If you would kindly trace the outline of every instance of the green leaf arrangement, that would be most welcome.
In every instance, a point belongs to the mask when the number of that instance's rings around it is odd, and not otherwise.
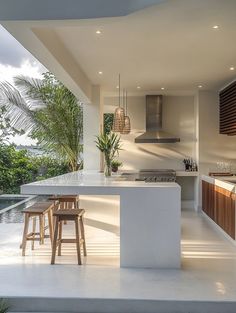
[[[96,142],[95,140],[96,146],[104,155],[105,163],[109,171],[109,174],[105,176],[110,176],[110,172],[111,164],[114,159],[118,154],[119,156],[119,152],[121,149],[120,136],[119,136],[115,133],[111,132],[109,134],[105,133],[104,133],[98,136],[96,136]]]
[[[112,164],[113,167],[119,167],[123,165],[122,162],[121,162],[118,160],[112,160],[111,164]]]
[[[95,142],[96,143],[96,147],[103,153],[104,153],[105,157],[109,157],[111,161],[115,158],[115,156],[119,154],[119,152],[121,149],[120,136],[112,132],[108,134],[105,133],[95,137],[97,138]]]

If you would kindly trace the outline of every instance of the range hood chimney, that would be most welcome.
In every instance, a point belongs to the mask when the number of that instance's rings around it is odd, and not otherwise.
[[[161,95],[147,95],[146,98],[146,132],[139,136],[135,138],[135,143],[173,143],[180,142],[180,138],[178,138],[163,131],[162,130],[162,108],[163,96]]]

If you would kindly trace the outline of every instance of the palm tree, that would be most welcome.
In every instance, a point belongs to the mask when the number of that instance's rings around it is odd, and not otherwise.
[[[35,79],[23,76],[14,77],[14,86],[6,82],[0,84],[0,105],[5,106],[7,111],[7,116],[10,120],[12,126],[20,131],[26,131],[33,139],[37,139],[39,145],[44,149],[55,154],[59,157],[67,160],[72,171],[78,170],[78,162],[82,149],[83,120],[82,105],[70,91],[50,73],[45,73],[43,79]]]

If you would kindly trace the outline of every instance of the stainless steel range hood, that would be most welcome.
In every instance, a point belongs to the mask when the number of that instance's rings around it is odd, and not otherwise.
[[[162,106],[163,96],[161,95],[147,95],[146,98],[146,132],[139,136],[135,138],[135,143],[172,143],[179,142],[181,138],[178,138],[170,134],[169,134],[162,130]]]

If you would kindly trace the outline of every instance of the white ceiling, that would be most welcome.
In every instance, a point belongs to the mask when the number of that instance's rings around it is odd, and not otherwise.
[[[102,85],[105,91],[111,92],[116,90],[118,72],[121,73],[123,85],[131,91],[137,91],[137,86],[141,86],[141,91],[156,91],[165,86],[165,90],[183,90],[188,91],[196,89],[198,85],[203,85],[203,89],[211,89],[218,88],[236,76],[236,0],[170,0],[124,17],[76,21],[72,26],[57,27],[53,28],[60,40],[67,48],[72,56],[81,67],[92,83]],[[101,30],[102,34],[96,35],[96,29]],[[230,66],[235,66],[235,71],[229,71]],[[219,25],[219,29],[213,29],[213,25]],[[103,74],[99,75],[100,70]]]

